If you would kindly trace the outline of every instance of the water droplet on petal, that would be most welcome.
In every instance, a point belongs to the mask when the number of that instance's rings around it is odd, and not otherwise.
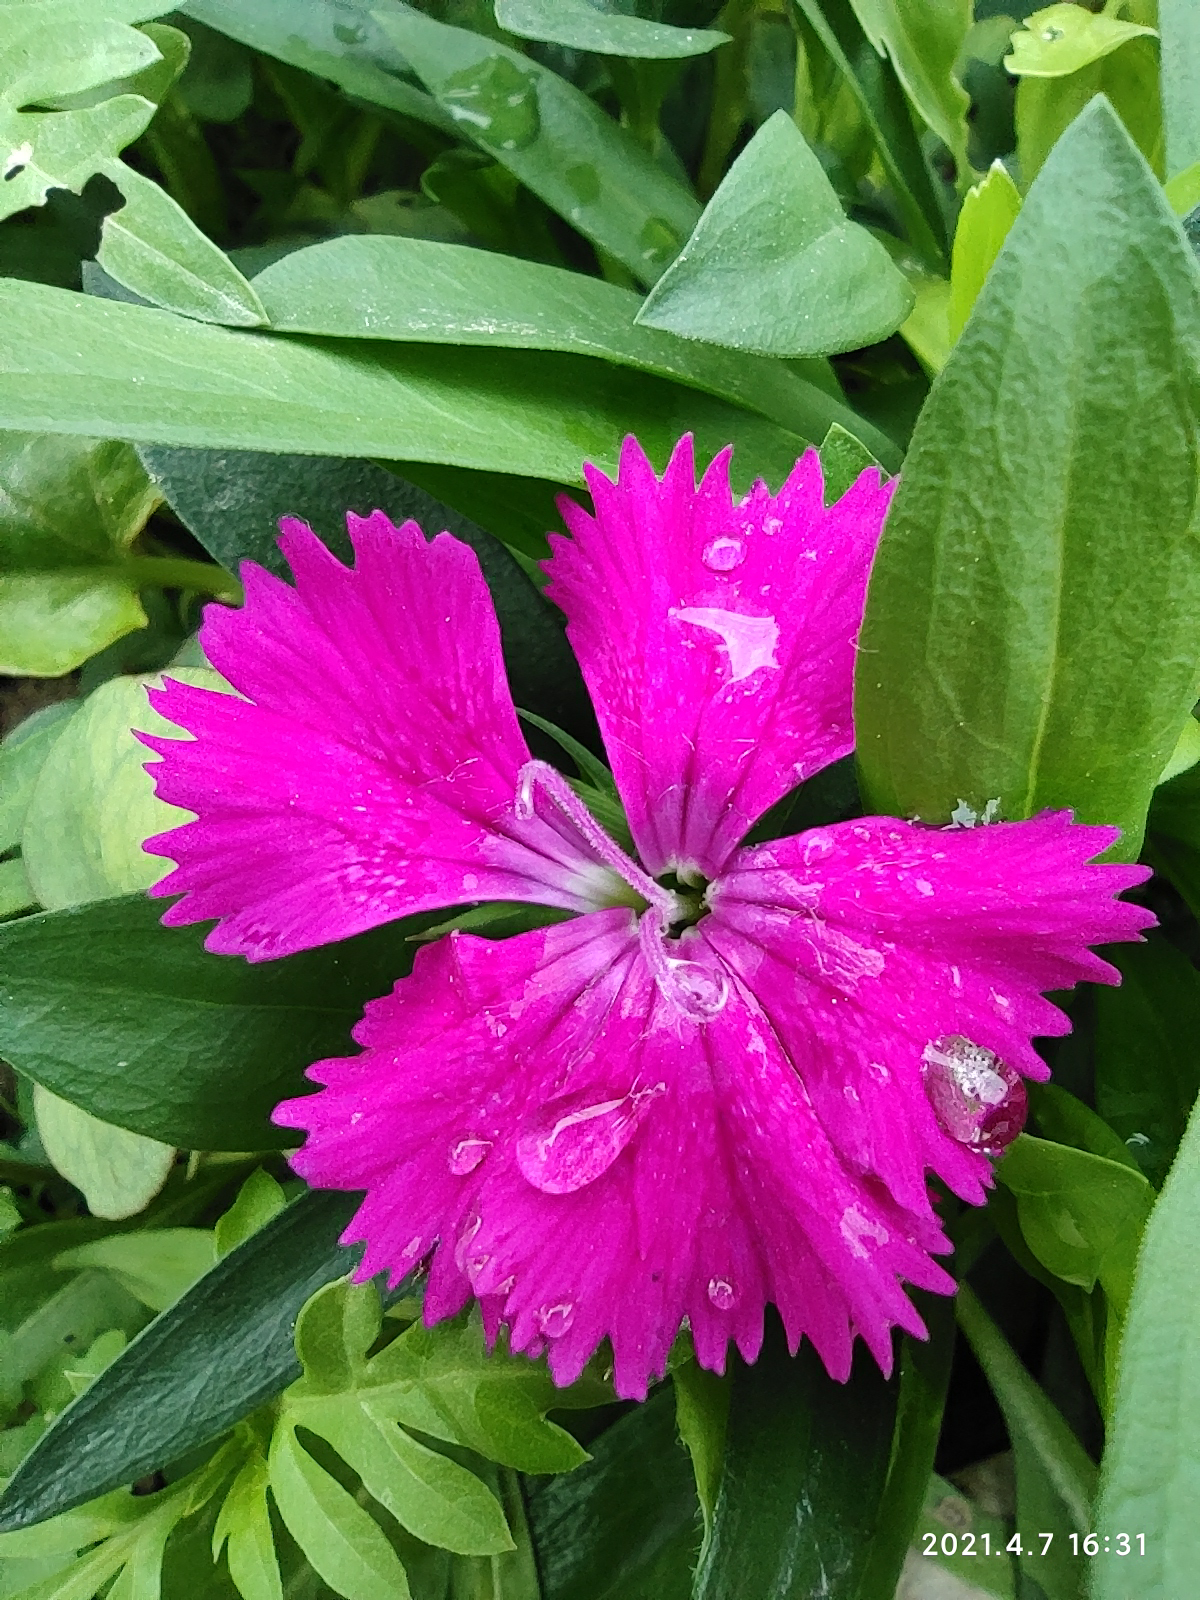
[[[1027,1112],[1027,1095],[1021,1076],[996,1054],[958,1034],[930,1041],[922,1055],[922,1072],[925,1090],[940,1126],[951,1137],[968,1147],[990,1156],[999,1156],[1023,1128]]]
[[[459,1233],[454,1250],[454,1261],[460,1272],[466,1273],[469,1249],[472,1242],[482,1225],[482,1218],[476,1211],[468,1216]]]
[[[478,1138],[463,1138],[453,1145],[448,1156],[449,1171],[456,1176],[464,1176],[476,1169],[492,1146],[492,1141]]]
[[[730,991],[728,979],[723,969],[689,961],[667,959],[667,980],[659,984],[667,997],[691,1020],[705,1022],[719,1014],[727,1003]]]
[[[548,1103],[532,1118],[518,1138],[516,1148],[518,1167],[531,1185],[547,1194],[569,1194],[597,1180],[613,1163],[629,1143],[654,1099],[666,1089],[663,1083],[652,1087],[633,1090],[619,1098],[597,1099],[594,1091],[561,1097]]]
[[[707,1294],[712,1305],[719,1311],[727,1311],[733,1308],[737,1299],[737,1292],[734,1284],[729,1278],[714,1277],[708,1281]]]
[[[575,1309],[574,1303],[568,1300],[551,1305],[542,1306],[535,1315],[540,1332],[548,1339],[555,1339],[564,1335],[569,1329],[573,1321]]]
[[[702,555],[703,564],[711,571],[724,573],[736,569],[745,560],[746,548],[741,539],[726,536],[714,539],[705,548]]]

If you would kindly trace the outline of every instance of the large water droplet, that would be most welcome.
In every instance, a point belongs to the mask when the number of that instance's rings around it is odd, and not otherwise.
[[[564,1335],[569,1329],[574,1319],[575,1307],[572,1301],[567,1300],[555,1304],[542,1306],[536,1314],[537,1323],[542,1334],[549,1339],[555,1339]]]
[[[481,1216],[477,1212],[471,1214],[466,1218],[457,1238],[454,1249],[454,1261],[460,1272],[466,1273],[471,1244],[483,1224]]]
[[[708,1281],[707,1290],[708,1299],[718,1311],[727,1311],[733,1308],[737,1299],[736,1287],[730,1278],[714,1277]]]
[[[597,1180],[613,1163],[629,1143],[654,1099],[666,1088],[659,1083],[653,1087],[633,1090],[621,1097],[598,1100],[594,1091],[560,1097],[542,1108],[517,1138],[517,1163],[524,1177],[536,1188],[547,1194],[569,1194]]]
[[[509,151],[524,148],[536,138],[540,127],[536,80],[503,56],[491,56],[485,61],[453,75],[444,82],[440,96],[453,119],[469,126],[476,137],[498,149]]]
[[[942,1130],[966,1146],[993,1157],[1001,1154],[1023,1128],[1027,1112],[1027,1095],[1021,1076],[996,1054],[958,1034],[930,1041],[922,1055],[922,1071],[925,1090]]]
[[[709,1021],[723,1010],[728,1000],[730,991],[728,979],[723,969],[685,960],[668,959],[666,980],[659,983],[667,997],[691,1020],[702,1022]]]
[[[731,683],[741,682],[761,669],[774,669],[779,665],[774,654],[779,641],[779,628],[773,616],[761,617],[745,615],[714,607],[683,607],[673,609],[668,613],[672,618],[699,628],[709,630],[718,636],[728,655]]]
[[[456,1176],[465,1176],[477,1168],[492,1146],[492,1142],[484,1139],[468,1137],[460,1140],[451,1147],[448,1158],[449,1171]]]
[[[711,571],[724,573],[736,569],[745,559],[746,550],[743,541],[735,537],[723,536],[711,541],[704,550],[702,556],[703,564]]]

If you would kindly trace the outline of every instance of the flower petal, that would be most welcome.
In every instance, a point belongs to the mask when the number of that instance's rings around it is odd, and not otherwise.
[[[729,451],[717,456],[696,488],[690,437],[682,440],[660,482],[635,439],[625,440],[617,483],[587,467],[595,517],[565,499],[559,507],[574,538],[553,538],[549,594],[567,612],[569,637],[583,668],[642,861],[653,875],[682,867],[712,878],[751,825],[776,799],[853,747],[851,702],[855,644],[862,617],[866,580],[892,489],[871,468],[835,506],[824,508],[820,459],[810,450],[775,496],[760,481],[745,500],[735,505],[728,483]]]
[[[1134,938],[1155,919],[1146,909],[1113,897],[1150,875],[1145,867],[1088,862],[1117,838],[1117,830],[1074,825],[1064,812],[966,830],[935,829],[882,817],[841,824],[740,851],[708,897],[713,913],[699,924],[699,935],[755,993],[806,1086],[822,1126],[849,1169],[878,1176],[900,1207],[927,1214],[926,1173],[930,1168],[963,1198],[978,1204],[991,1177],[987,1158],[942,1130],[924,1089],[923,1068],[940,1040],[971,1041],[1029,1078],[1049,1076],[1031,1038],[1068,1032],[1066,1016],[1041,995],[1082,981],[1117,982],[1119,974],[1087,946]]]
[[[730,1338],[752,1360],[761,1342],[765,1303],[778,1304],[793,1345],[807,1334],[837,1377],[848,1375],[853,1336],[860,1332],[886,1369],[892,1325],[922,1330],[899,1280],[945,1290],[951,1283],[929,1252],[949,1248],[934,1220],[905,1213],[879,1184],[850,1173],[830,1146],[801,1083],[754,998],[734,982],[718,1015],[697,1024],[664,995],[642,955],[634,913],[616,908],[498,943],[458,934],[420,952],[413,975],[369,1009],[357,1035],[365,1053],[312,1068],[324,1091],[278,1107],[275,1120],[310,1134],[292,1165],[313,1185],[368,1191],[346,1239],[367,1241],[360,1277],[387,1270],[394,1280],[434,1251],[424,1306],[429,1321],[454,1313],[473,1292],[482,1300],[489,1328],[508,1324],[513,1348],[535,1355],[546,1348],[556,1381],[571,1382],[603,1339],[611,1341],[618,1392],[639,1397],[661,1371],[685,1316],[703,1364],[722,1370]],[[685,955],[711,964],[712,958],[693,936]]]
[[[245,609],[209,606],[201,638],[208,657],[244,699],[172,682],[149,696],[157,709],[193,739],[142,738],[163,759],[148,765],[161,798],[197,813],[197,820],[146,842],[146,849],[179,863],[152,893],[185,895],[163,918],[170,925],[220,917],[207,947],[263,960],[341,938],[405,914],[475,900],[526,900],[578,910],[609,903],[617,879],[558,814],[519,819],[514,810],[521,768],[530,758],[506,687],[496,617],[473,551],[445,533],[428,543],[414,522],[397,529],[379,511],[369,518],[347,517],[357,563],[349,570],[301,523],[285,518],[281,545],[297,579],[294,588],[251,563],[244,563]]]

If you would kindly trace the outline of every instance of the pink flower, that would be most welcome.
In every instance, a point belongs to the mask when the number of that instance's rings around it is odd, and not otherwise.
[[[506,1323],[515,1350],[547,1353],[556,1380],[568,1383],[607,1337],[621,1395],[644,1396],[686,1318],[700,1363],[721,1371],[730,1339],[753,1360],[768,1301],[778,1307],[793,1347],[807,1334],[835,1378],[847,1377],[856,1333],[889,1370],[892,1326],[924,1332],[902,1284],[949,1292],[954,1282],[931,1257],[949,1248],[927,1190],[929,1173],[970,1203],[983,1200],[993,1154],[1017,1132],[1024,1109],[1020,1078],[1048,1076],[1030,1040],[1069,1028],[1041,991],[1118,976],[1088,945],[1135,937],[1153,918],[1113,896],[1146,876],[1140,867],[1091,863],[1117,830],[1073,825],[1068,812],[956,831],[874,816],[744,848],[747,829],[796,783],[852,750],[852,668],[867,576],[891,491],[872,470],[826,509],[818,457],[809,451],[776,496],[761,484],[735,504],[724,452],[695,486],[690,440],[681,441],[661,482],[631,439],[616,483],[588,468],[596,516],[563,502],[572,539],[556,538],[548,572],[593,698],[639,859],[625,856],[554,769],[530,758],[504,681],[497,625],[474,555],[446,533],[427,543],[416,525],[348,516],[357,562],[345,569],[302,523],[282,525],[295,588],[246,563],[246,609],[209,609],[203,646],[243,699],[172,682],[151,698],[192,740],[150,739],[159,795],[198,817],[146,846],[179,864],[154,892],[182,895],[164,921],[218,920],[207,946],[261,960],[344,937],[407,913],[483,900],[531,900],[575,915],[501,942],[454,933],[421,950],[412,975],[366,1009],[357,1056],[314,1065],[321,1092],[280,1105],[276,1120],[309,1133],[292,1164],[313,1185],[367,1192],[345,1239],[367,1243],[359,1274],[401,1276],[428,1259],[427,1321],[451,1315],[477,1295],[490,1332]]]

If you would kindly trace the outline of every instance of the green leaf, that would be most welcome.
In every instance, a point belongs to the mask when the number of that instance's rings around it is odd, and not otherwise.
[[[1176,177],[1200,162],[1200,16],[1191,0],[1158,0],[1158,16],[1161,44],[1162,95],[1167,157],[1166,170],[1169,177]]]
[[[1149,836],[1154,858],[1166,871],[1195,914],[1200,915],[1200,766],[1194,766],[1159,787],[1154,796],[1149,818]]]
[[[283,1600],[283,1589],[267,1499],[268,1469],[266,1459],[255,1451],[241,1467],[222,1504],[213,1535],[214,1561],[225,1545],[230,1576],[244,1600]]]
[[[671,1392],[664,1387],[603,1432],[593,1447],[593,1459],[572,1473],[528,1486],[528,1512],[542,1585],[542,1600],[689,1600],[699,1537],[696,1492],[686,1454],[678,1446]],[[754,1591],[742,1590],[746,1600]]]
[[[824,483],[825,503],[830,504],[842,497],[867,467],[880,465],[859,439],[835,423],[824,438],[819,451]]]
[[[159,499],[129,446],[115,442],[5,432],[0,435],[0,583],[0,672],[58,677],[124,634],[147,623],[138,599],[139,569],[129,555],[130,548]]]
[[[214,1249],[218,1258],[226,1255],[249,1238],[286,1206],[286,1197],[280,1184],[260,1166],[247,1178],[230,1209],[217,1220],[214,1233]]]
[[[130,1217],[143,1210],[163,1187],[175,1159],[175,1148],[103,1121],[79,1107],[56,1096],[39,1083],[35,1085],[34,1103],[40,1139],[55,1169],[80,1189],[93,1215],[114,1220]]]
[[[544,707],[549,714],[586,729],[593,716],[575,659],[566,641],[560,614],[540,595],[501,544],[486,531],[396,475],[366,462],[313,456],[187,451],[143,447],[142,457],[172,509],[215,559],[235,573],[241,560],[250,558],[278,573],[287,574],[277,543],[279,519],[286,514],[304,518],[343,561],[353,557],[344,524],[347,509],[366,515],[379,508],[398,525],[410,517],[419,522],[428,537],[447,529],[474,549],[496,606],[510,684],[518,703]]]
[[[1029,1374],[971,1290],[964,1285],[958,1295],[958,1321],[1000,1405],[1014,1451],[1017,1480],[1017,1529],[1022,1541],[1022,1571],[1040,1584],[1049,1600],[1083,1600],[1086,1563],[1081,1555],[1073,1554],[1069,1535],[1077,1534],[1077,1543],[1095,1528],[1116,1527],[1120,1524],[1092,1519],[1092,1504],[1097,1478],[1096,1468],[1056,1408]],[[1053,1541],[1044,1555],[1038,1532],[1053,1533]]]
[[[405,937],[414,923],[401,922],[331,946],[257,966],[204,952],[198,930],[161,927],[162,906],[139,895],[27,918],[0,928],[0,1054],[30,1078],[104,1119],[185,1148],[249,1150],[281,1147],[295,1137],[267,1122],[275,1103],[304,1088],[303,1070],[315,1060],[346,1053],[366,1000],[388,992],[411,965],[414,947]]]
[[[50,2],[38,5],[6,5],[6,32],[0,50],[0,164],[7,180],[0,198],[0,219],[28,206],[43,206],[52,187],[78,191],[94,174],[103,174],[120,190],[125,204],[103,220],[98,260],[130,290],[189,316],[253,326],[263,320],[254,291],[233,265],[162,189],[119,160],[120,151],[142,133],[157,108],[143,93],[116,93],[99,103],[52,110],[27,109],[62,101],[143,73],[163,59],[153,39],[118,19],[121,6],[101,5],[91,10]],[[149,5],[152,14],[169,8]]]
[[[1062,134],[1096,95],[1105,95],[1124,123],[1130,135],[1160,178],[1163,174],[1163,128],[1160,98],[1157,47],[1152,39],[1141,37],[1130,39],[1119,51],[1112,52],[1064,78],[1021,77],[1018,84],[1015,111],[1017,134],[1017,163],[1026,186],[1033,180]]]
[[[930,1559],[960,1580],[973,1600],[982,1600],[982,1596],[994,1596],[998,1600],[1015,1600],[1015,1563],[1007,1556],[1006,1547],[1012,1532],[1011,1524],[983,1510],[979,1504],[957,1491],[953,1484],[935,1474],[930,1474],[922,1512],[913,1537],[913,1551],[919,1553],[921,1568],[926,1571]],[[945,1555],[940,1548],[941,1537],[948,1531],[956,1535],[956,1546],[965,1546],[964,1534],[974,1535],[974,1541],[965,1554]],[[991,1550],[990,1562],[981,1562],[977,1553]],[[936,1553],[930,1553],[926,1535],[933,1535]]]
[[[1005,58],[1004,67],[1013,76],[1061,77],[1070,75],[1110,54],[1131,39],[1143,36],[1158,37],[1154,29],[1103,14],[1093,14],[1078,5],[1063,3],[1033,13],[1025,18],[1024,27],[1013,34],[1011,54]]]
[[[544,1367],[498,1349],[488,1354],[477,1314],[466,1320],[429,1329],[417,1322],[369,1362],[359,1384],[375,1416],[387,1416],[438,1440],[469,1446],[488,1459],[529,1473],[566,1472],[586,1459],[586,1453],[566,1431],[545,1418],[549,1408],[570,1404],[569,1391],[557,1391]],[[583,1391],[582,1404],[607,1397],[602,1385],[598,1395]]]
[[[645,283],[653,283],[692,230],[700,208],[687,188],[658,165],[644,148],[582,92],[540,64],[481,35],[442,24],[403,6],[373,13],[381,26],[455,123],[459,132],[493,155],[556,212]]]
[[[818,437],[837,419],[852,432],[865,426],[840,402],[777,362],[707,348],[634,323],[642,302],[634,292],[578,273],[458,245],[394,237],[357,236],[337,239],[290,253],[254,279],[274,328],[326,336],[549,350],[588,355],[669,378],[762,414],[805,437]]]
[[[0,316],[23,329],[23,340],[0,353],[0,423],[65,433],[98,433],[164,444],[433,461],[579,483],[583,458],[613,470],[623,435],[636,432],[653,458],[664,462],[679,434],[693,428],[701,456],[713,454],[731,440],[738,446],[734,472],[748,485],[756,473],[781,480],[802,450],[804,441],[756,416],[643,373],[626,372],[586,358],[521,351],[405,347],[332,348],[297,338],[266,338],[186,321],[158,311],[22,282],[0,281]]]
[[[379,1336],[382,1314],[378,1293],[373,1284],[355,1286],[339,1280],[319,1289],[303,1308],[296,1325],[296,1350],[305,1374],[304,1391],[320,1394],[337,1393],[354,1386],[365,1362],[368,1350]]]
[[[729,41],[729,35],[716,30],[672,26],[604,9],[586,0],[496,0],[495,11],[497,24],[508,33],[524,38],[555,43],[574,49],[630,58],[681,59],[706,53]]]
[[[941,209],[899,79],[890,63],[881,60],[856,18],[850,0],[794,0],[836,66],[867,127],[888,178],[912,245],[929,265],[940,269],[946,257],[945,229]]]
[[[157,799],[146,765],[148,752],[135,736],[135,730],[169,736],[179,731],[151,708],[146,697],[147,683],[160,684],[161,679],[114,678],[94,691],[73,716],[41,767],[31,798],[22,835],[22,856],[39,902],[51,911],[149,887],[171,870],[170,862],[143,852],[143,840],[188,820],[188,814]],[[171,674],[182,681],[216,689],[225,688],[224,680],[209,669],[177,668]]]
[[[1156,182],[1107,105],[1097,101],[1071,128],[1031,192],[918,423],[872,576],[858,662],[855,711],[861,776],[873,808],[945,823],[959,802],[1008,820],[1067,805],[1083,821],[1120,825],[1122,856],[1136,857],[1149,801],[1198,689],[1200,645],[1194,622],[1200,599],[1195,513],[1199,488],[1194,446],[1200,318],[1196,265]]]
[[[168,1308],[214,1264],[213,1236],[210,1230],[195,1228],[149,1229],[106,1237],[65,1251],[52,1263],[57,1270],[96,1267],[109,1272],[134,1296],[156,1313]]]
[[[959,215],[953,245],[949,303],[947,313],[950,343],[958,339],[998,254],[1020,210],[1021,198],[1016,186],[1004,165],[996,160],[984,179],[969,190]]]
[[[860,1359],[848,1384],[832,1384],[819,1357],[807,1341],[794,1358],[788,1355],[781,1327],[772,1317],[762,1353],[753,1366],[735,1365],[722,1479],[711,1531],[695,1580],[695,1600],[731,1600],[751,1594],[764,1600],[797,1600],[822,1592],[834,1600],[857,1595],[870,1553],[870,1542],[887,1476],[897,1399],[874,1365]]]
[[[1159,785],[1164,784],[1194,766],[1200,759],[1200,724],[1193,715],[1189,715],[1184,724],[1174,750],[1159,779]]]
[[[1134,1156],[1113,1127],[1081,1100],[1058,1084],[1052,1083],[1031,1083],[1028,1088],[1038,1131],[1051,1142],[1075,1148],[1123,1165],[1136,1172],[1141,1170]]]
[[[296,1201],[218,1263],[169,1309],[159,1315],[39,1439],[0,1497],[0,1530],[23,1528],[131,1481],[214,1439],[300,1375],[292,1339],[296,1316],[315,1290],[352,1268],[355,1253],[335,1243],[358,1203],[357,1197],[313,1192]]]
[[[18,859],[0,861],[0,919],[6,919],[16,914],[36,908],[36,897],[30,884],[22,862]]]
[[[720,1487],[728,1425],[731,1387],[730,1375],[712,1373],[692,1359],[672,1369],[671,1375],[675,1396],[677,1425],[680,1437],[690,1456],[707,1539],[710,1535]]]
[[[186,0],[182,13],[250,47],[340,86],[346,93],[453,134],[456,126],[434,99],[408,80],[412,70],[374,17],[372,0],[339,0],[335,9],[325,0]]]
[[[19,845],[33,789],[40,769],[69,718],[79,706],[76,700],[64,700],[45,706],[21,722],[0,744],[0,851],[7,851]]]
[[[1097,1105],[1152,1183],[1163,1184],[1200,1091],[1200,1061],[1194,1043],[1200,1035],[1200,976],[1190,961],[1165,939],[1154,937],[1146,944],[1130,946],[1108,954],[1121,971],[1121,987],[1096,990],[1095,1068]]]
[[[787,113],[779,110],[759,130],[723,180],[676,261],[665,271],[637,314],[636,322],[694,339],[768,355],[798,357],[840,352],[873,344],[895,331],[913,306],[913,294],[881,244],[867,230],[848,220],[821,164]]]
[[[40,1303],[14,1323],[4,1344],[4,1382],[20,1391],[22,1385],[40,1377],[50,1368],[70,1360],[73,1346],[83,1350],[102,1334],[114,1328],[135,1333],[147,1319],[142,1305],[111,1277],[98,1271],[81,1271],[57,1289],[52,1278],[47,1293],[44,1279]]]
[[[1129,1560],[1136,1559],[1138,1600],[1172,1600],[1191,1591],[1200,1551],[1200,1528],[1189,1509],[1198,1467],[1200,1431],[1194,1375],[1200,1362],[1199,1331],[1195,1316],[1196,1265],[1195,1242],[1200,1232],[1200,1112],[1194,1112],[1147,1230],[1124,1341],[1114,1407],[1110,1419],[1095,1528],[1144,1535],[1145,1554],[1134,1557],[1100,1556],[1093,1564],[1092,1593],[1094,1600],[1124,1600],[1129,1591]]]
[[[1155,1200],[1148,1180],[1130,1165],[1022,1133],[997,1168],[997,1178],[1018,1197],[1018,1213],[1024,1237],[1035,1257],[1054,1275],[1090,1291],[1099,1280],[1117,1316],[1123,1318],[1128,1304],[1142,1231]]]
[[[378,1525],[345,1489],[316,1463],[299,1442],[292,1428],[285,1424],[275,1430],[269,1460],[270,1487],[284,1523],[316,1572],[339,1594],[350,1600],[408,1600],[410,1592],[404,1569]]]
[[[971,100],[957,79],[956,66],[973,19],[972,0],[926,0],[915,6],[908,0],[851,0],[858,20],[878,54],[888,54],[906,94],[923,120],[949,148],[960,171],[966,168],[967,125],[966,115]]]

